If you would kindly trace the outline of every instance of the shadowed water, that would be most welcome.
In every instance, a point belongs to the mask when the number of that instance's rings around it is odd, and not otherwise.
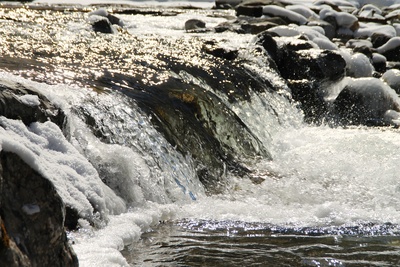
[[[123,253],[132,266],[289,266],[293,267],[300,266],[398,266],[400,262],[400,240],[398,226],[387,224],[381,225],[367,224],[351,227],[307,228],[293,228],[275,227],[265,224],[255,224],[236,222],[195,221],[181,221],[177,222],[162,223],[154,230],[144,234],[141,241],[124,250]]]

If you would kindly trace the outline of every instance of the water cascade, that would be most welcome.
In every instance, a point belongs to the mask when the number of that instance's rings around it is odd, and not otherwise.
[[[393,264],[400,261],[398,254],[400,187],[397,168],[400,153],[400,141],[397,125],[399,102],[397,94],[383,81],[371,77],[358,80],[345,74],[351,67],[344,51],[323,49],[316,46],[329,43],[316,33],[304,28],[303,35],[286,36],[300,29],[282,28],[256,34],[238,33],[233,30],[222,31],[221,27],[237,27],[230,19],[235,15],[232,10],[181,8],[134,8],[122,5],[110,8],[114,15],[91,6],[45,6],[5,5],[0,7],[1,23],[0,32],[1,148],[4,152],[16,154],[39,175],[50,181],[61,198],[68,243],[76,253],[81,266],[126,266],[130,265],[167,266],[213,266],[220,257],[230,266],[246,261],[249,265],[270,263],[266,266],[362,266],[362,259],[369,264]],[[25,214],[32,216],[42,210],[34,199],[23,206]],[[193,29],[184,29],[184,22],[195,17],[204,21]],[[372,87],[371,96],[362,92],[364,86]],[[363,253],[371,253],[372,257],[362,257]],[[277,12],[275,7],[264,11]],[[13,242],[19,242],[9,233]]]

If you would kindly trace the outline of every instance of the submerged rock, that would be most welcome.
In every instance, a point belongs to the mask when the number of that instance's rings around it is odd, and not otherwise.
[[[40,175],[15,154],[3,151],[0,154],[1,163],[0,168],[0,206],[1,214],[0,221],[1,227],[0,258],[0,262],[6,266],[78,266],[78,261],[76,256],[68,242],[64,228],[65,208],[62,200],[56,191],[52,183]]]
[[[195,160],[197,175],[209,193],[217,193],[224,189],[225,180],[225,171],[228,170],[242,176],[250,172],[243,163],[248,159],[253,159],[259,157],[270,158],[270,154],[260,141],[240,119],[237,115],[224,104],[222,100],[212,93],[198,86],[191,84],[187,84],[178,79],[170,79],[155,87],[148,87],[140,86],[141,90],[125,90],[121,88],[123,93],[136,100],[141,109],[148,113],[168,141],[182,153],[190,153]],[[128,81],[132,79],[122,76],[118,79]],[[138,88],[138,83],[134,86]]]

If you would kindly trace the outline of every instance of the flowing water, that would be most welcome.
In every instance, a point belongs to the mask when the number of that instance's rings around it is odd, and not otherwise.
[[[154,8],[144,8],[145,12],[137,14],[119,14],[126,26],[111,35],[95,33],[88,21],[88,12],[96,8],[83,6],[31,7],[13,5],[0,7],[0,57],[1,82],[35,88],[65,110],[68,120],[64,130],[65,137],[88,162],[82,163],[94,166],[101,180],[119,196],[108,200],[108,211],[97,217],[99,223],[94,227],[90,216],[79,221],[80,229],[68,233],[82,266],[376,266],[400,266],[400,182],[399,178],[400,142],[399,130],[390,127],[376,128],[358,127],[336,128],[303,124],[302,113],[291,99],[287,86],[255,46],[254,36],[211,32],[188,34],[183,29],[184,20],[201,17],[210,28],[234,15],[229,11],[163,8],[163,16],[152,16]],[[206,41],[227,48],[239,49],[239,57],[234,63],[215,58],[202,52]],[[124,211],[112,208],[121,198],[126,206]],[[126,10],[119,5],[115,10]]]

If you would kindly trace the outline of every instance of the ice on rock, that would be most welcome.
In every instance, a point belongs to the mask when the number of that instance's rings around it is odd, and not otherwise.
[[[361,53],[354,53],[356,54],[352,55],[347,63],[348,73],[351,76],[356,78],[367,77],[371,77],[374,71],[374,68],[371,63],[368,57],[365,55]]]
[[[400,113],[394,110],[389,110],[385,112],[384,117],[385,122],[390,123],[388,124],[400,125]]]
[[[345,46],[349,48],[353,48],[366,47],[372,48],[373,46],[371,42],[372,41],[367,40],[355,39],[350,39],[346,44]]]
[[[370,4],[363,6],[358,13],[358,15],[359,17],[377,19],[384,20],[385,18],[386,17],[382,16],[382,12],[379,8],[374,5]]]
[[[323,20],[328,17],[334,17],[336,21],[338,26],[344,28],[354,30],[357,28],[358,18],[355,16],[346,12],[340,12],[330,9],[325,8],[321,10],[319,14],[321,19]]]
[[[296,36],[300,34],[300,32],[297,27],[293,26],[275,26],[277,27],[273,27],[267,30],[270,32],[273,32],[277,34],[282,37],[292,37]]]
[[[392,25],[394,28],[396,32],[396,36],[400,36],[400,23],[393,23]]]
[[[337,6],[353,7],[355,6],[351,1],[341,0],[319,0],[314,3],[316,5],[320,5]]]
[[[318,48],[323,49],[332,50],[336,50],[339,48],[333,43],[324,35],[324,31],[321,27],[317,26],[307,26],[303,25],[301,26],[291,25],[289,26],[277,26],[269,29],[268,31],[276,33],[280,36],[285,37],[292,37],[297,36],[302,34],[315,44],[316,44]]]
[[[95,212],[100,212],[101,215],[105,217],[109,214],[117,214],[126,210],[125,203],[109,188],[100,179],[97,172],[84,156],[81,155],[65,138],[58,126],[51,122],[39,123],[33,123],[28,127],[24,125],[21,121],[8,119],[4,117],[0,117],[0,149],[6,151],[14,153],[21,157],[31,167],[53,183],[65,204],[77,210],[81,217],[91,218]],[[38,210],[27,205],[23,210],[29,214]]]
[[[109,14],[107,10],[103,8],[100,8],[94,11],[89,13],[89,16],[95,15],[103,17],[107,17]]]
[[[40,101],[38,96],[37,95],[33,95],[27,94],[18,97],[20,101],[24,104],[28,106],[38,106],[40,105]]]
[[[372,34],[377,33],[383,34],[387,36],[394,37],[397,35],[396,29],[391,25],[370,24],[369,24],[360,24],[360,28],[355,31],[354,36],[354,37],[359,38],[366,37],[370,37]]]
[[[296,23],[300,25],[303,25],[307,23],[307,18],[306,18],[298,13],[278,6],[273,5],[263,6],[263,14],[269,16],[275,16],[285,18],[292,22]]]
[[[309,8],[303,5],[289,5],[285,7],[285,8],[289,10],[297,13],[303,16],[308,19],[312,18],[315,19],[319,19],[319,16],[313,11]]]
[[[387,71],[386,71],[381,78],[384,82],[385,82],[398,93],[400,93],[400,70],[396,69],[392,69]]]
[[[377,48],[377,52],[382,54],[386,52],[394,49],[400,46],[400,37],[392,37],[388,42],[381,46]]]

